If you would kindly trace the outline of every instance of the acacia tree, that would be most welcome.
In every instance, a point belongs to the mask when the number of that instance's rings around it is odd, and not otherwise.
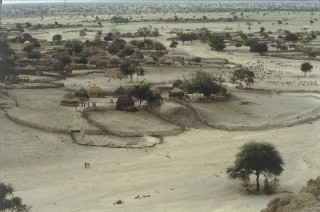
[[[256,52],[260,54],[261,55],[265,54],[264,53],[268,51],[268,47],[266,43],[256,43],[251,45],[250,46],[250,52]]]
[[[82,38],[88,34],[83,30],[82,29],[79,33],[79,36],[83,37]]]
[[[305,73],[304,76],[306,75],[306,72],[311,71],[311,69],[314,67],[308,62],[304,62],[306,63],[301,64],[301,66],[300,70]]]
[[[231,82],[234,83],[237,81],[242,81],[246,83],[246,87],[249,88],[254,84],[254,78],[255,76],[253,71],[251,71],[247,68],[242,68],[238,69],[233,72],[233,76],[231,78]]]
[[[151,26],[144,26],[146,27],[142,27],[137,30],[137,33],[144,38],[145,41],[146,37],[151,35],[152,30]]]
[[[29,212],[31,208],[32,207],[28,206],[27,205],[22,203],[22,199],[19,197],[14,197],[13,195],[14,189],[11,185],[7,185],[1,182],[0,183],[0,211],[10,211],[15,212],[13,211],[22,212]],[[12,198],[9,197],[11,196]]]
[[[52,41],[56,41],[56,42],[60,43],[60,42],[62,39],[62,35],[60,34],[56,34],[52,37]]]
[[[227,168],[226,172],[231,178],[236,179],[240,179],[246,182],[250,180],[250,175],[252,174],[256,176],[256,191],[260,191],[260,175],[264,175],[265,179],[269,179],[278,176],[282,173],[284,163],[282,158],[280,154],[276,149],[271,143],[250,141],[242,146],[239,151],[236,155],[236,159],[233,165]]]
[[[226,89],[221,85],[218,82],[218,80],[216,76],[211,73],[200,71],[197,72],[191,76],[191,79],[186,82],[186,86],[189,93],[203,93],[205,97],[209,98],[211,94],[224,93],[225,93]]]
[[[174,40],[173,39],[169,47],[173,49],[173,52],[175,48],[176,48],[178,44],[178,42]]]
[[[132,96],[138,99],[139,100],[139,104],[141,105],[143,101],[147,101],[153,97],[153,93],[150,88],[150,84],[143,83],[139,85],[134,85],[133,87],[129,92],[129,96]]]
[[[132,83],[132,81],[133,75],[135,74],[138,68],[138,66],[137,62],[134,61],[130,59],[127,59],[123,61],[120,65],[120,71],[124,74],[129,76],[131,80]]]
[[[226,46],[224,41],[223,36],[219,35],[215,35],[211,36],[209,40],[209,44],[211,48],[211,49],[215,49],[215,50],[219,51],[223,50]]]

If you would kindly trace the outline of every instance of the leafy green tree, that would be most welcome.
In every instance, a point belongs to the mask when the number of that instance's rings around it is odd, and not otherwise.
[[[224,49],[226,47],[223,36],[219,35],[214,35],[210,37],[209,40],[209,44],[211,48],[212,49],[216,49],[214,50],[220,51]]]
[[[296,43],[298,40],[299,39],[297,35],[293,33],[287,33],[285,37],[284,38],[285,41],[290,41]]]
[[[28,53],[27,56],[32,61],[35,59],[39,60],[41,58],[41,54],[40,51],[32,51]]]
[[[16,58],[15,52],[11,49],[6,41],[0,40],[0,81],[3,81],[7,75],[15,73],[14,72],[14,70]]]
[[[81,57],[74,62],[79,63],[85,65],[89,62],[88,61],[86,57]]]
[[[189,40],[189,35],[186,33],[182,33],[178,35],[179,40],[181,40],[184,46],[184,42]]]
[[[305,73],[304,76],[306,75],[306,72],[310,72],[313,67],[309,62],[304,62],[306,63],[301,64],[300,70]]]
[[[122,52],[128,57],[129,56],[133,54],[134,52],[134,48],[130,46],[125,46],[127,47],[123,48]]]
[[[79,33],[79,36],[83,37],[82,38],[88,34],[83,30],[82,29]]]
[[[254,79],[255,77],[254,72],[251,71],[247,68],[243,68],[243,67],[234,71],[232,76],[231,78],[231,82],[234,83],[238,81],[242,81],[246,83],[246,87],[249,88],[254,84]]]
[[[145,45],[149,48],[153,46],[154,42],[152,39],[145,39],[144,42]]]
[[[64,64],[61,62],[57,62],[53,64],[53,71],[56,72],[60,72],[60,73],[64,71]]]
[[[123,61],[120,65],[120,71],[124,74],[129,76],[131,80],[132,83],[132,81],[133,76],[136,72],[136,68],[137,70],[138,66],[137,62],[134,61],[130,59],[127,59]]]
[[[104,40],[107,41],[113,41],[114,40],[114,36],[113,33],[109,32],[109,34],[108,32],[106,36],[104,36]]]
[[[236,153],[236,159],[233,165],[227,168],[226,172],[231,178],[236,179],[240,179],[244,181],[249,181],[251,173],[256,176],[256,190],[259,191],[260,189],[260,175],[262,175],[267,179],[273,177],[279,176],[282,172],[284,163],[282,158],[280,154],[272,144],[264,142],[260,143],[258,142],[252,141],[245,144],[240,148],[240,152]]]
[[[162,51],[166,50],[166,48],[163,43],[156,41],[154,43],[154,48],[157,52],[158,55],[160,51]]]
[[[144,83],[143,83],[139,85],[134,85],[132,89],[130,89],[129,94],[129,96],[132,96],[138,99],[139,100],[139,104],[141,105],[143,101],[147,101],[153,97],[153,93],[150,88],[150,84]]]
[[[256,52],[260,54],[261,55],[262,55],[268,51],[268,47],[266,43],[255,43],[257,44],[252,44],[250,47],[250,52]]]
[[[59,57],[59,61],[63,63],[64,65],[64,66],[71,63],[72,61],[71,57],[68,55],[63,55]]]
[[[22,199],[19,197],[14,197],[13,195],[14,189],[11,185],[7,185],[1,182],[0,183],[0,211],[22,212],[29,212],[31,208],[31,207],[27,205],[22,203]]]
[[[175,48],[176,48],[178,44],[178,42],[174,40],[173,39],[169,47],[173,49],[173,52]]]
[[[139,28],[137,31],[138,34],[144,38],[144,41],[148,35],[149,36],[150,36],[152,31],[152,27],[150,26],[146,27],[148,26],[144,26],[144,27]]]
[[[60,42],[62,39],[62,35],[60,34],[56,34],[52,37],[52,41],[56,41],[60,43]]]
[[[116,44],[112,43],[108,46],[107,51],[111,54],[115,54],[119,52],[119,50]]]
[[[125,18],[121,16],[115,16],[111,18],[110,21],[110,22],[118,24],[121,23],[128,23],[129,21],[129,19],[127,18]]]
[[[225,88],[222,86],[217,82],[217,78],[214,74],[206,72],[200,71],[197,72],[191,76],[191,79],[186,82],[186,87],[189,93],[203,93],[205,97],[209,98],[211,94],[215,94],[220,93],[225,91]]]
[[[202,59],[201,57],[195,57],[194,60],[194,62],[198,64],[199,65],[201,63]]]

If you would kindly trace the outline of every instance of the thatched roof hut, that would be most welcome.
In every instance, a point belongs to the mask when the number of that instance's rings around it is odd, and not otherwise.
[[[79,99],[76,97],[75,96],[73,93],[70,92],[66,94],[62,97],[64,98],[62,99],[60,104],[63,106],[76,107],[79,105]]]
[[[171,59],[166,59],[163,63],[167,65],[173,65],[174,63],[175,62]]]
[[[151,65],[157,64],[156,63],[156,61],[152,58],[150,57],[146,59],[145,63]]]
[[[127,91],[127,89],[121,86],[117,88],[113,93],[113,97],[117,97],[121,96],[126,95]]]
[[[183,82],[183,81],[179,79],[175,81],[174,81],[172,85],[172,87],[176,88],[180,87],[181,84],[182,86]]]
[[[169,97],[177,98],[182,99],[185,95],[185,94],[181,89],[177,88],[173,88],[169,93]]]
[[[80,101],[88,101],[89,99],[89,95],[87,90],[82,87],[80,89],[75,92],[75,97],[79,98]]]
[[[90,97],[102,97],[103,93],[102,89],[98,86],[93,86],[89,88],[88,93]]]
[[[154,86],[149,89],[151,90],[153,94],[152,98],[149,99],[147,103],[148,106],[151,107],[157,107],[161,106],[163,98],[162,98],[160,89],[157,87]]]
[[[124,96],[120,96],[117,101],[116,104],[116,110],[126,110],[126,108],[134,106],[134,102],[131,97],[127,95],[122,95]]]

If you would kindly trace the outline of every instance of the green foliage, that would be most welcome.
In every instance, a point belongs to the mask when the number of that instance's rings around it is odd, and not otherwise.
[[[153,45],[154,45],[154,48],[157,52],[158,53],[161,51],[166,50],[166,48],[163,43],[156,41],[155,41]]]
[[[268,47],[266,43],[254,43],[256,44],[252,44],[250,47],[250,52],[256,52],[260,54],[261,55],[262,55],[266,52],[268,51]]]
[[[122,52],[127,56],[129,56],[133,54],[134,52],[134,48],[130,46],[125,46],[125,48],[123,48]]]
[[[137,33],[144,38],[144,41],[146,37],[151,35],[152,29],[152,27],[150,26],[147,27],[147,26],[143,27],[142,27],[137,30]]]
[[[64,64],[61,62],[57,62],[53,64],[53,68],[54,72],[63,72],[64,70]]]
[[[130,76],[131,80],[132,83],[132,78],[135,73],[136,73],[138,66],[137,62],[134,61],[130,59],[127,59],[123,61],[120,65],[120,69],[123,74]]]
[[[84,31],[86,30],[82,30],[79,32],[79,36],[83,37],[82,38],[88,34]]]
[[[56,41],[60,42],[62,39],[62,35],[60,34],[56,34],[52,37],[52,41]]]
[[[284,36],[285,41],[290,41],[296,43],[298,40],[298,36],[296,34],[292,33],[287,33],[289,34],[286,34],[285,38]]]
[[[108,46],[107,51],[111,54],[115,54],[119,52],[119,50],[116,44],[112,43]]]
[[[63,63],[65,65],[70,64],[72,61],[71,57],[68,55],[62,55],[59,57],[59,61]]]
[[[245,42],[245,46],[250,46],[251,48],[251,46],[259,43],[259,39],[257,38],[249,38],[251,39],[247,39]]]
[[[3,81],[7,75],[12,74],[14,71],[16,57],[14,51],[11,49],[6,41],[0,40],[0,81]]]
[[[65,46],[70,54],[71,56],[73,51],[74,52],[77,54],[81,53],[83,51],[84,43],[81,43],[83,42],[76,40],[72,40],[74,41],[67,41],[65,45]]]
[[[114,40],[114,36],[113,33],[109,32],[105,37],[104,35],[104,40],[106,41],[110,41]]]
[[[75,62],[78,63],[83,64],[84,65],[88,63],[88,61],[86,57],[80,57],[78,60],[77,58]]]
[[[140,104],[141,105],[143,101],[147,101],[153,98],[153,93],[150,88],[150,84],[142,83],[139,85],[135,85],[130,89],[129,90],[129,96],[132,96],[138,99]]]
[[[224,94],[225,90],[226,89],[217,82],[217,78],[214,74],[206,72],[200,71],[199,71],[197,72],[191,76],[191,79],[186,82],[186,87],[188,92],[191,93],[202,93],[208,98],[209,98],[211,94],[215,94],[223,92]]]
[[[173,40],[172,41],[170,45],[170,48],[174,49],[173,50],[177,47],[178,43],[177,41]]]
[[[127,18],[125,18],[121,16],[113,16],[110,20],[110,22],[118,24],[119,23],[128,23],[129,21],[129,19]]]
[[[241,68],[234,71],[232,76],[231,78],[231,82],[234,83],[238,81],[242,81],[246,83],[246,87],[249,88],[254,84],[254,76],[255,78],[254,72],[251,71],[247,68]]]
[[[33,61],[34,59],[38,59],[38,61],[41,57],[41,55],[40,51],[30,51],[32,52],[28,52],[27,57]]]
[[[270,178],[275,176],[279,176],[282,172],[284,163],[282,158],[280,154],[276,149],[271,143],[250,141],[242,146],[239,151],[236,155],[236,159],[233,165],[227,168],[226,172],[231,178],[236,179],[240,179],[244,181],[250,181],[250,175],[252,174],[256,175],[256,181],[257,185],[256,190],[259,191],[260,187],[259,178],[261,173],[265,178]]]
[[[310,70],[314,67],[308,62],[304,62],[306,63],[301,64],[300,70],[305,73],[304,75],[306,75],[306,71],[307,72],[312,71]]]
[[[209,44],[211,48],[212,49],[216,49],[214,50],[220,51],[224,49],[226,47],[223,36],[221,35],[217,35],[216,34],[212,35],[209,39]]]
[[[22,204],[22,199],[18,197],[14,197],[13,195],[14,189],[11,185],[7,185],[1,182],[0,183],[0,211],[4,211],[21,212],[29,212],[31,208],[32,207],[25,205],[27,204]]]

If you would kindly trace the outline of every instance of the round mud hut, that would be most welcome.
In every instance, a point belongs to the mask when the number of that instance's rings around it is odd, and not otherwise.
[[[134,102],[131,97],[127,95],[122,95],[124,96],[120,96],[117,101],[116,104],[116,110],[126,110],[130,107],[133,107],[134,106]]]
[[[101,88],[98,86],[92,86],[94,87],[90,87],[88,91],[88,95],[91,97],[94,97],[99,98],[103,96],[103,92]]]
[[[176,98],[183,99],[185,95],[184,91],[180,90],[182,89],[177,88],[173,88],[169,93],[169,97],[172,98]]]
[[[156,87],[151,87],[150,89],[153,95],[152,96],[147,102],[147,106],[150,107],[154,108],[156,107],[160,107],[162,103],[163,98],[162,98],[160,89]]]
[[[119,87],[112,93],[113,97],[117,98],[121,96],[126,95],[127,91],[128,90],[121,86]]]
[[[70,92],[64,95],[62,100],[61,101],[60,105],[64,106],[73,107],[77,107],[79,104],[79,99],[76,97],[75,96],[73,93]]]
[[[84,102],[82,101],[88,101],[89,99],[89,95],[87,90],[82,87],[80,89],[75,92],[75,97],[77,97],[80,101]]]

